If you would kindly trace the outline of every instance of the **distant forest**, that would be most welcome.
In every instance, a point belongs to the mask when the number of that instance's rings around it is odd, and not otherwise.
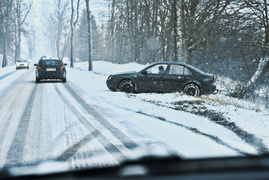
[[[222,77],[228,77],[241,83],[239,89],[244,93],[249,90],[253,91],[261,87],[268,87],[269,81],[269,65],[268,61],[269,43],[269,35],[268,0],[142,0],[106,0],[109,7],[108,22],[97,25],[95,18],[85,6],[89,0],[55,0],[50,2],[54,9],[46,23],[50,28],[46,35],[50,41],[55,56],[62,57],[69,57],[72,61],[107,61],[120,64],[134,62],[145,64],[161,61],[175,61],[190,64],[206,72],[212,73]],[[34,55],[35,34],[31,26],[26,26],[24,21],[32,6],[23,2],[23,0],[0,0],[0,52],[3,56],[2,67],[7,66],[4,58],[13,57],[14,61],[20,57],[21,33],[28,38],[29,59]]]
[[[117,63],[137,62],[142,64],[160,61],[176,61],[188,63],[205,71],[224,76],[228,76],[236,80],[245,81],[250,80],[257,70],[261,60],[268,56],[269,31],[268,10],[268,2],[264,0],[176,0],[112,0],[110,10],[110,18],[105,40],[106,54],[105,60]],[[268,75],[269,64],[267,60],[267,64],[262,69],[261,75],[258,79],[262,82],[268,84]]]

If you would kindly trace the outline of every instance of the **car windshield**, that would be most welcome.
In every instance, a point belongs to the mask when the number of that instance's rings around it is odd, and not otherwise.
[[[17,62],[27,62],[27,60],[17,60]]]
[[[58,162],[69,170],[78,170],[86,168],[104,168],[123,164],[128,161],[138,160],[142,157],[160,157],[177,156],[184,160],[223,157],[244,157],[269,153],[269,4],[269,0],[87,0],[0,0],[0,169],[14,167],[24,167],[41,164],[45,162]],[[162,163],[156,163],[156,169],[162,169]]]

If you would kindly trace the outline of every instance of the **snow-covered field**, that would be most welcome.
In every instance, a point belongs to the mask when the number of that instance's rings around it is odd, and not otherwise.
[[[67,85],[75,89],[79,89],[78,94],[88,103],[93,105],[98,112],[102,112],[102,116],[110,120],[125,134],[129,134],[132,139],[136,139],[138,143],[143,138],[154,141],[159,142],[164,146],[184,157],[188,158],[203,157],[230,156],[234,156],[250,154],[260,154],[268,151],[269,147],[269,111],[264,107],[233,98],[228,97],[222,94],[197,97],[192,97],[179,93],[169,93],[165,94],[157,93],[150,93],[128,94],[121,92],[112,92],[106,86],[106,80],[109,75],[115,73],[129,71],[138,71],[146,66],[135,63],[120,65],[107,62],[93,62],[94,72],[87,71],[87,63],[83,62],[76,62],[74,69],[67,67]],[[19,77],[28,72],[32,73],[30,76],[32,83],[34,80],[34,71],[33,64],[35,61],[33,59],[30,70],[24,70],[16,71],[14,65],[4,68],[0,68],[0,95],[3,95],[4,89],[9,86]],[[39,87],[38,91],[42,91],[54,94],[56,90],[50,90],[49,87],[54,85],[50,83],[42,83]],[[55,84],[60,91],[64,92],[63,84]],[[133,131],[140,132],[140,136],[137,137]],[[53,131],[57,132],[58,127],[55,124]],[[58,95],[56,94],[54,102],[57,103]],[[62,149],[53,149],[56,152]],[[47,109],[53,111],[53,107]],[[56,134],[51,137],[58,137]],[[34,87],[34,83],[29,84]],[[44,90],[39,88],[44,87]]]

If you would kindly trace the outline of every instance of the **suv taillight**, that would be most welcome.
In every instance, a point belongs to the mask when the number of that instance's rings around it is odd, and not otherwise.
[[[214,76],[213,76],[210,81],[210,84],[214,83]]]

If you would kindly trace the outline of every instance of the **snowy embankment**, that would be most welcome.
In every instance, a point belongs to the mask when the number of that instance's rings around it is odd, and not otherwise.
[[[181,152],[186,156],[207,156],[208,148],[214,149],[213,156],[226,155],[232,155],[231,150],[237,154],[251,154],[267,152],[269,148],[269,137],[268,133],[269,125],[269,111],[261,106],[250,103],[226,96],[221,94],[197,97],[192,97],[179,93],[169,93],[165,94],[153,93],[127,94],[120,92],[112,92],[108,90],[105,83],[106,79],[110,74],[128,71],[138,71],[146,66],[135,63],[121,65],[105,62],[94,62],[94,72],[87,72],[87,63],[75,63],[75,69],[69,69],[68,78],[72,78],[72,82],[76,82],[87,89],[94,92],[91,98],[98,102],[108,103],[116,107],[147,116],[155,119],[153,120],[135,119],[131,117],[128,118],[145,129],[160,139]],[[228,148],[226,152],[222,149],[219,153],[216,153],[216,145],[207,141],[209,139]],[[175,138],[169,137],[169,131],[175,127],[182,129],[176,134],[178,141],[174,141]],[[75,79],[74,72],[76,68],[85,76],[85,80]],[[200,141],[190,143],[194,137],[199,135]],[[192,149],[202,147],[207,148],[207,150],[203,149],[197,155],[197,149]],[[207,143],[208,147],[199,145],[203,143]],[[155,124],[156,120],[160,121]]]

